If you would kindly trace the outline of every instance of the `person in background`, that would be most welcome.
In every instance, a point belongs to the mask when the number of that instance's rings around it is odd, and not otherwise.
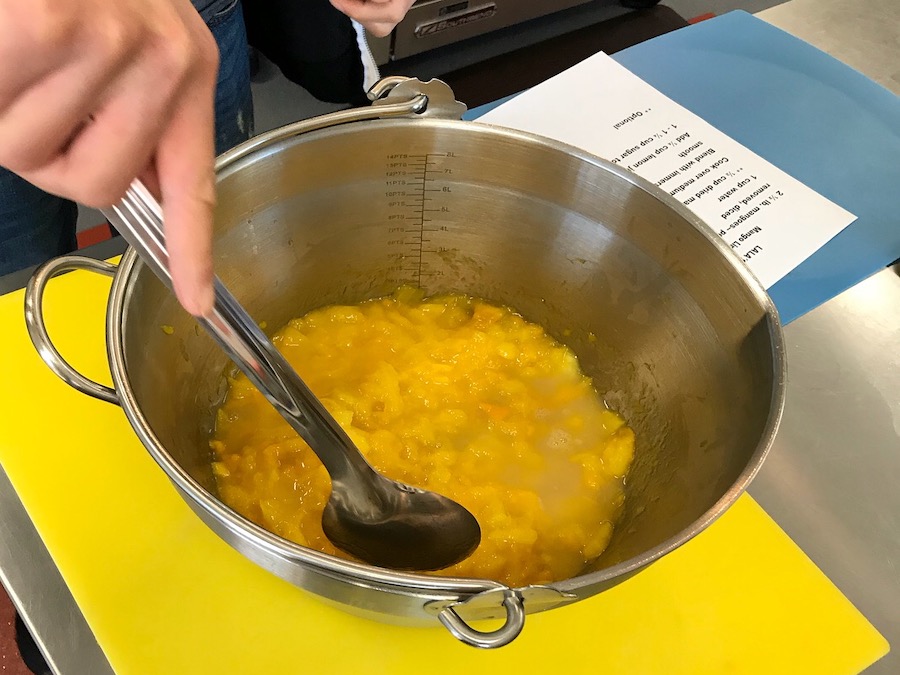
[[[175,291],[182,305],[196,316],[208,313],[212,303],[212,211],[215,200],[214,156],[250,136],[253,126],[247,38],[240,0],[44,0],[0,0],[0,157],[0,275],[26,267],[75,249],[76,201],[99,209],[117,202],[136,176],[156,190],[162,202]],[[363,27],[378,36],[387,35],[406,13],[414,0],[330,0],[332,6],[353,20],[361,37]],[[273,0],[248,0],[270,7],[265,20],[290,9],[289,23],[303,20],[303,7],[312,7],[307,26],[314,26],[325,0],[296,0],[279,4]],[[254,24],[256,40],[265,45],[267,24]],[[255,22],[261,15],[250,11]]]
[[[277,66],[288,79],[300,85],[319,100],[356,105],[367,105],[366,91],[378,79],[378,70],[367,44],[363,28],[376,37],[388,35],[409,10],[412,0],[389,3],[365,2],[353,0],[254,0],[244,4],[244,14],[250,44]]]

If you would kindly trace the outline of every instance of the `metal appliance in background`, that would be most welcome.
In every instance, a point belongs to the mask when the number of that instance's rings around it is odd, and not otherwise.
[[[418,0],[392,34],[384,38],[369,38],[370,47],[378,65],[422,53],[534,19],[588,4],[615,5],[631,9],[650,8],[661,0]]]

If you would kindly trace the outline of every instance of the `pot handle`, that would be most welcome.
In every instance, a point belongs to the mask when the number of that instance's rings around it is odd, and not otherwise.
[[[366,94],[371,102],[370,106],[345,109],[298,121],[257,135],[218,156],[215,166],[217,172],[252,154],[286,139],[348,123],[395,118],[419,118],[460,119],[467,108],[464,104],[456,100],[452,89],[443,81],[434,79],[424,82],[414,78],[399,76],[388,76],[376,82]]]
[[[506,618],[504,623],[500,628],[489,632],[479,631],[471,627],[462,619],[453,606],[446,607],[437,615],[440,621],[455,638],[468,645],[486,649],[502,647],[513,641],[520,633],[523,628],[525,620],[525,614],[522,597],[514,591],[506,590],[502,604],[506,612]]]
[[[118,405],[119,399],[114,389],[91,380],[72,367],[59,353],[49,336],[44,319],[43,308],[43,295],[47,284],[52,278],[68,271],[87,270],[111,276],[115,275],[118,266],[103,261],[85,257],[69,255],[55,258],[40,266],[35,272],[26,286],[25,299],[25,319],[30,338],[43,361],[62,380],[80,392],[101,400]]]

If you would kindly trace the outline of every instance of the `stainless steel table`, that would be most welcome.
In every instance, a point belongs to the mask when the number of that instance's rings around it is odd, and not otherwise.
[[[881,272],[786,327],[789,373],[786,413],[771,454],[749,491],[894,646],[900,645],[900,274],[897,267]],[[4,473],[0,469],[0,578],[56,673],[101,675],[112,671]],[[900,91],[900,3],[895,0],[796,0],[760,13],[760,17],[820,47],[896,92]],[[900,655],[895,651],[867,670],[868,675],[886,675],[900,672]]]
[[[863,282],[786,327],[788,384],[785,414],[774,447],[749,491],[775,520],[890,642],[893,651],[865,672],[871,675],[900,674],[900,429],[900,266],[895,266]],[[896,0],[794,0],[756,15],[827,52],[900,95],[900,2]],[[896,225],[900,229],[900,207]]]
[[[895,650],[865,672],[884,675],[900,673],[900,567],[900,269],[885,270],[789,325],[785,331],[789,377],[785,414],[773,448],[750,491],[770,515],[889,641]]]

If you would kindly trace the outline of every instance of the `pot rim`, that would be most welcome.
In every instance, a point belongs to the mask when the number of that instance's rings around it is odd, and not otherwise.
[[[704,530],[724,513],[741,495],[758,472],[771,447],[783,413],[787,370],[783,332],[777,309],[764,287],[733,250],[705,223],[679,201],[654,184],[580,148],[534,134],[483,123],[435,118],[417,120],[403,118],[365,121],[304,133],[303,140],[364,130],[371,125],[406,126],[412,124],[454,128],[464,132],[502,136],[511,141],[541,146],[567,154],[612,173],[658,199],[687,221],[715,247],[742,279],[764,312],[772,350],[773,388],[767,422],[751,459],[728,490],[701,517],[669,539],[643,553],[609,567],[544,585],[563,593],[573,593],[585,588],[598,588],[620,577],[624,578],[674,550]],[[398,591],[446,594],[451,599],[509,588],[502,583],[485,579],[434,576],[386,569],[335,557],[290,541],[272,533],[234,511],[200,485],[169,454],[152,431],[139,406],[129,381],[124,354],[122,319],[131,279],[140,262],[134,250],[129,248],[122,258],[112,284],[107,313],[107,339],[109,363],[119,400],[127,418],[148,452],[180,491],[237,537],[279,558],[303,565],[326,576]],[[301,122],[261,134],[218,157],[215,170],[219,176],[241,160],[251,157],[277,143],[297,135],[294,130]]]

